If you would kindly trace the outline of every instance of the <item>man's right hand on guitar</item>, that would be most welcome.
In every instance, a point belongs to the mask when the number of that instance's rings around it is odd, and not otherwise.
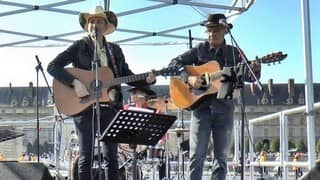
[[[188,78],[188,82],[193,88],[198,89],[202,87],[203,83],[203,79],[199,76],[189,76]]]
[[[74,87],[75,92],[77,96],[81,98],[82,97],[88,96],[89,94],[89,93],[86,87],[82,82],[77,79],[74,79],[72,83],[72,84]]]

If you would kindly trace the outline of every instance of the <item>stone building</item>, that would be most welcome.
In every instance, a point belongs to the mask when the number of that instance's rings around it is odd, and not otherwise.
[[[16,159],[20,153],[27,150],[27,144],[35,145],[37,134],[37,110],[39,113],[40,130],[39,132],[41,145],[48,144],[51,152],[53,151],[55,115],[52,103],[52,98],[47,87],[38,87],[39,103],[38,109],[36,105],[37,89],[29,82],[29,86],[23,87],[0,87],[0,131],[5,129],[14,132],[24,133],[23,136],[0,142],[0,153],[5,155],[9,159]],[[273,84],[271,79],[267,84],[263,84],[264,90],[262,91],[258,90],[254,85],[246,85],[244,88],[244,94],[246,114],[247,120],[264,115],[304,105],[305,101],[304,90],[304,84],[295,84],[293,79],[289,79],[288,84]],[[289,128],[289,140],[301,140],[306,142],[306,124],[305,115],[297,114],[289,117],[288,130]],[[256,125],[255,130],[255,140],[261,140],[266,139],[270,140],[279,136],[279,124],[276,120]],[[177,122],[181,120],[182,116],[187,127],[190,120],[190,111],[183,110],[183,117],[180,110],[174,109],[169,109],[169,113],[178,116]],[[157,92],[158,98],[165,97],[169,97],[169,89],[167,85],[156,85],[151,88]],[[67,122],[68,126],[63,131],[64,136],[61,143],[65,145],[68,141],[68,136],[73,127],[72,120]],[[314,102],[320,102],[320,84],[314,83]],[[320,138],[319,129],[320,125],[319,116],[319,110],[317,110],[315,116],[316,140]],[[235,99],[236,106],[235,117],[236,120],[241,120],[240,100]],[[124,87],[124,101],[128,100],[128,87]]]

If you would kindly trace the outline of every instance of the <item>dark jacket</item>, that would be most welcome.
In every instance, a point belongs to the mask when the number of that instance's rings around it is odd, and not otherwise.
[[[81,39],[76,41],[64,51],[57,56],[54,60],[50,62],[46,70],[57,80],[68,86],[72,87],[72,81],[76,78],[65,70],[65,66],[72,64],[74,67],[86,70],[92,70],[92,62],[94,54],[94,44],[89,37],[85,37]],[[108,46],[109,45],[113,53],[115,60],[115,65],[117,69],[118,75],[119,77],[133,75],[134,73],[129,69],[128,65],[125,60],[123,53],[120,47],[116,44],[108,42]],[[106,50],[107,57],[108,61],[108,66],[112,71],[115,77],[117,77],[115,72],[113,68],[114,67],[111,61],[111,57],[108,50]],[[114,87],[118,92],[117,96],[117,100],[119,105],[122,103],[122,99],[121,86],[119,85]],[[146,80],[142,80],[132,83],[127,84],[137,86],[142,86],[147,85]]]

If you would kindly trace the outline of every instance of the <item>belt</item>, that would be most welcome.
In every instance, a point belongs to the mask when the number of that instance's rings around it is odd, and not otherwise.
[[[98,104],[101,105],[99,106],[105,108],[106,107],[110,107],[110,105],[105,103]],[[93,107],[96,109],[96,106]]]
[[[101,106],[99,107],[110,107],[110,105],[108,104],[103,103],[99,105]]]

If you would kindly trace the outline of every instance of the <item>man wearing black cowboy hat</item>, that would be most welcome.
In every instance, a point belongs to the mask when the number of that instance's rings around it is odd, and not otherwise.
[[[117,44],[107,42],[104,36],[113,33],[117,26],[117,17],[113,12],[104,10],[102,6],[97,6],[89,13],[80,13],[79,20],[81,27],[89,34],[85,37],[76,41],[64,51],[57,56],[54,60],[49,63],[47,70],[54,78],[68,87],[73,88],[76,96],[80,99],[89,95],[88,87],[76,77],[65,70],[65,66],[72,64],[74,67],[86,70],[92,70],[92,61],[94,56],[95,48],[99,61],[98,63],[99,67],[106,67],[110,68],[116,78],[117,77],[132,75],[134,74],[128,67],[121,49]],[[97,107],[93,107],[78,114],[73,117],[78,135],[79,139],[79,152],[78,175],[80,180],[89,180],[93,177],[91,169],[93,162],[93,149],[97,122],[96,121],[96,111]],[[116,114],[118,110],[122,109],[122,101],[121,86],[119,85],[109,91],[109,95],[112,102],[100,105],[101,114],[100,123],[100,130],[101,134]],[[106,179],[113,180],[119,179],[118,150],[117,144],[103,141],[102,148],[103,160],[106,165],[105,171]],[[132,83],[129,85],[143,86],[155,82],[155,76],[149,72],[149,76],[144,80]]]
[[[129,89],[128,90],[129,94],[130,92],[130,103],[126,104],[124,107],[124,109],[130,109],[130,107],[140,108],[144,108],[152,110],[154,112],[156,112],[156,109],[153,108],[148,105],[148,100],[152,98],[156,98],[156,93],[148,86],[143,86],[141,87],[137,86]]]
[[[213,151],[214,155],[211,179],[221,180],[226,179],[227,167],[226,158],[231,149],[229,149],[232,139],[234,105],[233,100],[227,99],[217,99],[217,94],[212,94],[204,97],[200,102],[198,106],[193,109],[193,114],[190,127],[190,162],[189,166],[190,172],[189,176],[191,180],[199,180],[202,176],[203,166],[208,147],[209,138],[212,138],[213,142]],[[223,67],[234,66],[241,62],[242,58],[239,52],[235,47],[226,44],[224,37],[232,27],[232,24],[222,23],[227,21],[224,14],[210,14],[207,19],[200,25],[205,26],[208,39],[200,44],[177,57],[171,60],[169,66],[174,66],[181,67],[187,65],[193,65],[197,66],[202,65],[210,61],[215,61],[219,63],[221,70]],[[209,84],[203,76],[187,76],[187,83],[194,89],[206,88],[205,86]],[[258,77],[260,73],[260,65],[255,63],[251,63],[254,72],[255,72]],[[246,72],[245,81],[253,81],[248,72]]]

